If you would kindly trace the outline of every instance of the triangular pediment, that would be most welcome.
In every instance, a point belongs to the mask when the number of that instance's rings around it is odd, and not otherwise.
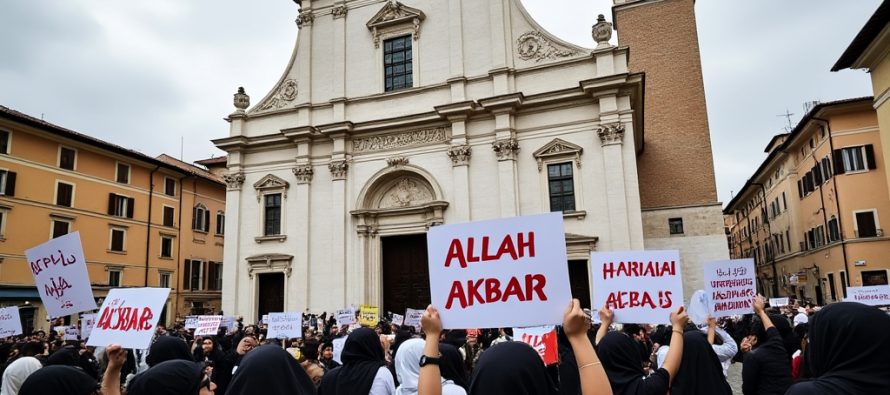
[[[289,187],[289,183],[285,180],[278,177],[272,174],[268,174],[255,183],[254,184],[254,188],[258,190],[271,189],[285,189]]]
[[[385,3],[383,8],[376,13],[367,23],[367,27],[370,29],[380,28],[400,24],[414,24],[415,19],[421,21],[425,19],[425,15],[421,10],[406,6],[397,1],[392,0]]]
[[[561,155],[580,155],[583,150],[583,148],[575,144],[556,138],[533,153],[534,157],[538,158]]]

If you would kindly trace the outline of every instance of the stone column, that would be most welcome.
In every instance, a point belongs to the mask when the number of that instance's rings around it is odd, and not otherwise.
[[[294,252],[294,261],[293,265],[296,279],[295,303],[300,309],[310,308],[312,291],[310,282],[312,265],[310,254],[311,234],[309,230],[311,225],[309,220],[311,211],[310,198],[310,187],[314,172],[309,160],[309,138],[304,138],[297,141],[297,149],[298,153],[295,166],[292,170],[297,181],[295,194],[296,204],[295,218],[296,226],[295,236],[296,248]]]
[[[344,306],[350,303],[357,303],[361,301],[350,300],[360,295],[360,283],[354,283],[354,278],[348,278],[348,266],[346,258],[346,242],[345,238],[346,226],[346,187],[349,164],[345,158],[331,160],[328,166],[332,176],[331,212],[325,217],[331,222],[331,244],[332,248],[329,261],[332,266],[331,270],[333,279],[340,279],[333,282],[342,284],[343,289],[339,290],[342,296],[341,300],[332,301],[335,305]],[[335,140],[335,150],[339,141]],[[341,138],[339,145],[344,144]]]
[[[492,148],[497,158],[499,208],[501,217],[510,217],[519,215],[518,177],[516,161],[518,157],[519,145],[515,135],[514,124],[514,113],[522,104],[524,97],[520,92],[479,101],[484,109],[489,110],[495,117],[495,140],[492,144]]]
[[[436,111],[451,122],[451,145],[446,153],[453,166],[452,202],[450,212],[457,221],[470,221],[471,214],[469,171],[469,164],[472,150],[468,142],[466,130],[466,123],[469,116],[478,109],[476,103],[469,101],[464,101],[436,107]]]
[[[609,249],[614,250],[630,249],[631,245],[628,216],[627,212],[628,208],[626,190],[624,164],[622,148],[625,129],[623,125],[619,123],[602,125],[596,130],[602,144],[604,167],[606,179],[606,193],[610,234],[609,239]]]
[[[240,165],[233,164],[233,155],[229,153],[229,173],[223,177],[227,185],[226,200],[226,214],[225,233],[233,236],[224,245],[223,282],[223,288],[221,306],[222,310],[228,314],[239,315],[247,315],[247,311],[241,306],[237,305],[239,291],[242,291],[238,280],[245,276],[239,276],[238,269],[241,265],[239,240],[250,235],[246,235],[241,223],[241,188],[246,176],[240,169]],[[177,284],[179,279],[173,279]]]

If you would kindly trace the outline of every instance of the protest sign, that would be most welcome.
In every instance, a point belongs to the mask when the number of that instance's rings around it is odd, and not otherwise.
[[[418,330],[418,334],[421,329],[421,319],[425,310],[413,309],[407,308],[406,312],[403,325],[406,326],[412,326]]]
[[[708,298],[710,314],[714,317],[721,317],[753,313],[752,300],[757,295],[756,288],[754,264],[753,259],[737,259],[711,262],[704,266],[704,272],[705,292]]]
[[[689,304],[686,307],[687,314],[692,322],[698,325],[706,325],[708,317],[710,314],[710,309],[707,295],[704,290],[696,290],[690,298]]]
[[[81,335],[83,339],[87,339],[90,335],[93,328],[95,324],[96,314],[82,314],[80,318],[81,328]]]
[[[347,337],[339,337],[341,338],[336,338],[332,340],[333,352],[333,360],[341,364],[342,364],[341,356],[344,348]]]
[[[224,316],[221,321],[220,326],[221,327],[227,328],[227,332],[231,332],[236,329],[236,318],[233,316]]]
[[[268,324],[269,316],[268,314],[264,314],[263,316],[262,314],[261,320],[260,322],[264,324]]]
[[[402,326],[404,322],[404,316],[399,314],[392,314],[392,322],[393,324],[398,326]]]
[[[193,329],[197,328],[198,323],[199,319],[199,316],[187,316],[185,319],[184,328],[187,329]]]
[[[69,327],[65,327],[64,332],[63,340],[79,340],[80,336],[80,331],[77,327],[73,326],[67,326]]]
[[[528,344],[538,352],[542,359],[545,365],[550,365],[558,362],[557,334],[553,326],[546,326],[521,328],[513,328],[513,339]]]
[[[170,292],[170,288],[117,288],[110,290],[98,314],[98,318],[87,344],[91,346],[106,346],[110,344],[120,344],[123,348],[142,349],[147,349],[155,332],[160,314]]]
[[[890,305],[890,285],[879,285],[877,286],[847,287],[847,296],[844,301],[855,302],[875,306],[879,306]]]
[[[22,334],[21,319],[17,305],[8,307],[0,308],[0,338],[9,337]]]
[[[614,323],[670,323],[670,313],[676,310],[684,301],[679,253],[674,249],[664,251],[635,251],[591,252],[592,286],[594,290],[594,306],[607,306],[614,311]]]
[[[56,337],[59,338],[64,338],[65,334],[65,329],[66,331],[67,326],[62,325],[60,326],[54,326],[53,328],[53,332],[54,332]]]
[[[565,309],[572,299],[569,281],[562,213],[550,213],[541,215],[518,217],[432,227],[427,235],[431,302],[438,308],[444,329],[456,329],[482,327],[521,327],[561,323]]]
[[[269,313],[268,332],[267,338],[278,338],[282,339],[287,338],[302,338],[302,333],[301,329],[302,321],[302,313],[280,312]]]
[[[354,308],[345,308],[336,310],[336,318],[338,326],[351,325],[356,323],[355,310]]]
[[[378,324],[379,320],[379,307],[375,306],[365,305],[361,305],[360,310],[360,325],[368,327],[374,327]]]
[[[74,232],[57,238],[25,251],[34,280],[42,301],[50,317],[55,318],[97,309],[83,253],[79,232]]]
[[[789,305],[789,299],[788,297],[785,297],[781,298],[769,298],[769,303],[771,307],[781,307]]]
[[[198,317],[198,322],[194,334],[196,336],[215,336],[218,332],[223,317],[218,315],[203,315]]]

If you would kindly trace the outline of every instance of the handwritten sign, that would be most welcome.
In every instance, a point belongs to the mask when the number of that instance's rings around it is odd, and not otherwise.
[[[9,307],[0,308],[0,338],[10,337],[22,334],[21,321],[18,306],[11,306]]]
[[[61,326],[55,326],[53,327],[53,331],[55,335],[56,338],[64,338],[65,334],[65,331],[67,327],[63,325],[59,325]]]
[[[336,338],[332,340],[333,352],[333,360],[341,364],[342,364],[341,356],[344,348],[347,337],[339,337],[341,338]]]
[[[336,318],[338,326],[351,325],[356,323],[355,310],[354,308],[345,308],[336,310]]]
[[[196,329],[199,321],[199,316],[193,315],[191,316],[187,316],[185,319],[184,328],[187,329]]]
[[[542,359],[545,365],[550,365],[558,362],[558,353],[557,334],[554,326],[547,326],[520,328],[513,328],[514,339],[522,342],[528,344],[538,352]]]
[[[302,322],[302,313],[280,312],[275,313],[269,313],[268,332],[268,338],[277,338],[281,339],[288,338],[301,338],[302,336],[301,326]]]
[[[90,335],[93,327],[94,327],[96,318],[96,314],[82,314],[80,318],[81,328],[81,334],[83,339],[87,339]]]
[[[65,327],[64,332],[63,340],[75,340],[73,341],[79,340],[80,336],[80,329],[74,326],[67,326],[69,327]]]
[[[875,306],[879,306],[890,305],[890,285],[881,285],[877,286],[851,287],[847,287],[847,297],[844,301],[855,302]]]
[[[754,265],[753,259],[737,259],[711,262],[704,266],[704,273],[705,291],[708,298],[710,314],[714,317],[721,317],[753,313],[752,300],[757,294]]]
[[[431,302],[438,308],[444,329],[455,329],[485,327],[522,327],[561,323],[564,311],[571,298],[562,213],[550,213],[541,215],[509,218],[433,227],[427,234]]]
[[[424,310],[417,309],[413,309],[407,308],[406,312],[403,325],[406,326],[412,326],[416,328],[419,334],[421,328],[421,319],[424,313]]]
[[[110,344],[120,344],[123,348],[142,349],[147,349],[155,332],[160,314],[170,292],[170,288],[117,288],[110,290],[98,314],[98,318],[87,345],[92,346],[106,346]]]
[[[676,310],[684,301],[679,253],[675,250],[660,251],[592,252],[591,258],[592,285],[594,290],[594,306],[607,306],[614,311],[614,323],[668,323],[671,312]]]
[[[769,303],[771,307],[781,307],[789,305],[789,299],[788,297],[785,297],[781,298],[769,298]]]
[[[227,331],[230,332],[234,331],[236,328],[236,318],[233,316],[224,316],[221,321],[220,326],[221,327],[227,328]]]
[[[399,314],[392,314],[392,324],[399,326],[402,326],[404,322],[404,316]]]
[[[197,326],[194,333],[195,336],[215,336],[218,332],[223,317],[218,315],[203,315],[198,317],[198,321]]]
[[[360,325],[368,327],[374,327],[378,324],[379,320],[379,307],[375,306],[365,305],[360,305]]]
[[[25,251],[29,265],[42,301],[50,317],[55,318],[97,309],[94,299],[81,244],[79,232],[74,232],[57,238]]]

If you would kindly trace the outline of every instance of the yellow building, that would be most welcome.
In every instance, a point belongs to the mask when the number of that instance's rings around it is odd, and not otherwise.
[[[753,257],[757,266],[759,290],[770,296],[794,295],[821,303],[843,300],[847,286],[858,286],[888,284],[890,238],[886,237],[880,223],[890,221],[890,200],[877,117],[870,97],[816,104],[791,132],[774,137],[767,146],[768,156],[724,210],[729,235],[730,255],[734,258]]]
[[[874,101],[873,106],[876,110],[881,132],[881,139],[884,146],[890,146],[890,107],[887,103],[890,98],[890,50],[890,23],[890,3],[884,1],[862,28],[832,68],[831,71],[837,71],[845,69],[865,69],[871,74]],[[890,148],[882,153],[884,162],[890,163]],[[887,172],[888,184],[890,184],[890,172]]]
[[[25,330],[48,328],[46,312],[43,308],[23,251],[55,237],[76,231],[80,233],[94,294],[98,303],[113,287],[170,287],[172,292],[160,321],[168,324],[175,318],[171,311],[179,312],[182,272],[191,256],[222,262],[222,240],[215,235],[211,222],[222,206],[219,201],[224,193],[224,185],[206,172],[186,170],[164,157],[158,159],[84,135],[7,108],[0,106],[0,306],[19,305]],[[207,210],[202,223],[193,220],[193,206],[201,203]],[[200,225],[204,234],[181,229],[180,223]],[[209,267],[199,272],[200,281],[210,281]],[[211,190],[214,184],[219,191]]]

